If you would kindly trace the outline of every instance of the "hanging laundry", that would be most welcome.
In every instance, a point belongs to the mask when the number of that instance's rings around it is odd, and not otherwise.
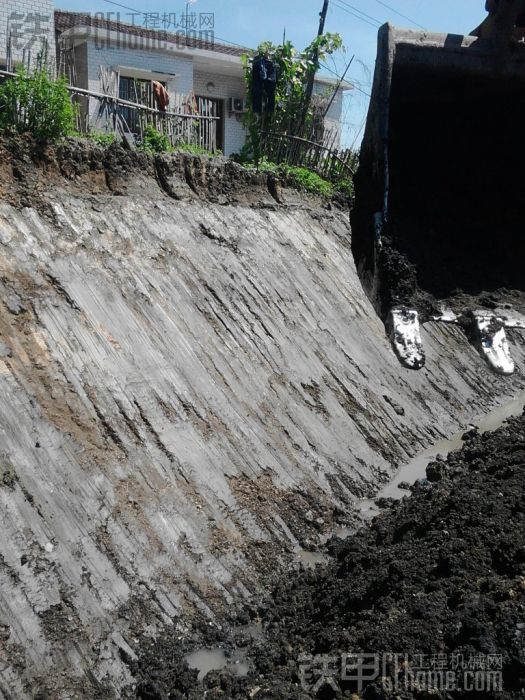
[[[159,111],[165,112],[169,104],[169,95],[167,90],[163,84],[157,81],[153,81],[152,85],[153,87],[153,92],[155,103]]]
[[[254,112],[260,114],[264,112],[272,114],[275,110],[275,98],[277,79],[277,68],[274,62],[267,56],[260,55],[254,58],[252,66],[252,107]]]

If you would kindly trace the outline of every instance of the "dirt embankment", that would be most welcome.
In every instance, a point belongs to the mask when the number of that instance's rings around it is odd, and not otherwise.
[[[524,388],[525,347],[518,330],[511,340],[518,370],[511,378],[495,376],[457,328],[431,326],[424,329],[429,361],[418,374],[402,368],[359,281],[350,249],[348,211],[326,201],[309,198],[229,162],[186,155],[153,158],[115,146],[109,149],[71,141],[54,150],[19,141],[0,143],[0,423],[3,429],[0,456],[0,696],[29,700],[39,691],[53,700],[133,697],[142,671],[164,658],[160,672],[181,667],[182,656],[161,656],[160,643],[171,653],[174,638],[185,649],[202,642],[202,630],[220,630],[225,611],[260,598],[261,584],[277,571],[288,572],[304,549],[313,555],[335,528],[356,523],[356,498],[372,497],[400,464]],[[152,663],[137,660],[150,648]]]
[[[270,699],[360,697],[370,700],[416,700],[470,698],[516,699],[523,696],[525,678],[525,417],[520,417],[492,434],[467,433],[463,449],[428,465],[426,479],[414,484],[412,495],[393,505],[366,528],[344,541],[334,539],[329,546],[335,560],[329,566],[280,580],[236,622],[249,618],[263,622],[265,639],[248,643],[253,670],[249,678],[236,679],[224,674],[210,673],[200,687],[192,673],[175,664],[167,668],[162,664],[170,645],[153,647],[141,656],[140,671],[146,677],[137,695],[142,698],[187,698],[214,697]],[[357,670],[346,669],[346,681],[341,673],[342,654],[364,652],[360,689]],[[200,643],[223,643],[227,648],[238,642],[234,635],[218,632],[200,635]]]
[[[308,203],[328,209],[332,208],[347,209],[350,203],[339,193],[330,201],[301,191],[300,198],[292,193],[292,183],[273,174],[246,168],[224,157],[210,157],[185,153],[151,155],[116,144],[108,147],[99,146],[88,140],[68,139],[58,146],[35,143],[29,138],[21,137],[16,139],[0,140],[0,198],[16,206],[34,207],[44,205],[47,200],[46,194],[53,190],[76,193],[80,196],[99,195],[129,196],[153,192],[157,187],[175,201],[202,201],[222,205],[256,205],[267,209],[277,204],[295,203],[304,205]]]

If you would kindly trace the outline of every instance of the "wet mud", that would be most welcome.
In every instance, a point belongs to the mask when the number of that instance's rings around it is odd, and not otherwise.
[[[426,477],[411,486],[412,494],[391,505],[369,525],[345,540],[333,539],[327,547],[333,562],[273,582],[266,594],[239,616],[263,621],[264,639],[245,640],[252,669],[243,679],[224,672],[210,672],[200,685],[195,673],[172,668],[163,674],[163,654],[169,646],[159,646],[141,658],[138,671],[147,677],[138,688],[136,698],[192,698],[209,697],[274,699],[360,697],[380,700],[436,698],[490,698],[509,699],[522,697],[525,675],[525,417],[517,417],[493,433],[467,432],[462,449],[428,464]],[[387,664],[382,677],[359,686],[356,680],[342,680],[337,660],[349,652],[401,656],[407,661]],[[442,676],[433,675],[426,686],[413,680],[422,658],[429,666],[439,658],[442,668],[453,674],[455,689],[443,689]],[[239,622],[227,620],[224,630],[200,633],[200,639],[232,649],[236,637],[227,627]],[[322,674],[309,671],[326,655],[336,661],[327,681],[313,689]],[[473,689],[472,668],[477,668],[477,691]],[[499,678],[502,692],[494,683]]]

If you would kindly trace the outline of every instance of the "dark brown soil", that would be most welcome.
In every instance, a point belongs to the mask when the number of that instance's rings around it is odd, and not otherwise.
[[[330,200],[301,191],[299,199],[294,183],[283,178],[277,181],[274,174],[246,168],[222,156],[210,156],[179,152],[154,155],[130,149],[118,143],[105,147],[97,145],[89,140],[70,138],[56,145],[35,142],[30,135],[0,139],[0,198],[16,206],[36,207],[44,215],[53,216],[47,209],[45,194],[53,188],[84,196],[92,195],[132,196],[152,189],[152,182],[165,194],[178,201],[202,200],[226,206],[241,204],[270,209],[280,204],[310,203],[322,209],[336,208],[346,210],[351,203],[339,193]]]
[[[523,697],[525,673],[525,416],[511,421],[495,433],[480,435],[475,431],[466,435],[463,449],[427,466],[427,478],[414,485],[412,495],[398,502],[353,537],[328,543],[334,561],[329,566],[283,578],[272,585],[267,595],[244,611],[235,624],[259,617],[264,622],[265,640],[246,641],[254,669],[249,678],[237,679],[216,672],[208,674],[202,686],[194,673],[184,669],[181,644],[164,640],[145,650],[135,671],[143,680],[136,694],[136,698],[318,698],[349,697],[360,691],[354,682],[342,682],[339,675],[335,676],[340,692],[325,684],[316,692],[300,687],[299,654],[327,654],[340,658],[341,652],[356,652],[408,654],[409,664],[398,671],[387,669],[390,681],[403,685],[411,667],[423,654],[428,659],[447,659],[448,669],[453,659],[463,659],[465,667],[490,658],[495,667],[501,666],[503,693],[485,689],[470,693],[469,668],[456,668],[454,677],[459,690],[413,689],[390,691],[385,680],[367,684],[359,697],[393,700],[397,698],[499,698],[507,700]],[[235,633],[217,630],[203,632],[195,628],[193,643],[221,644],[231,649],[236,643]]]

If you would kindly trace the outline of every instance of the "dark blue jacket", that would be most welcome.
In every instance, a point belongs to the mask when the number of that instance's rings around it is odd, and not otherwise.
[[[265,82],[276,83],[277,79],[277,72],[275,64],[271,59],[259,55],[255,57],[253,61],[252,71],[253,81],[260,83]]]

